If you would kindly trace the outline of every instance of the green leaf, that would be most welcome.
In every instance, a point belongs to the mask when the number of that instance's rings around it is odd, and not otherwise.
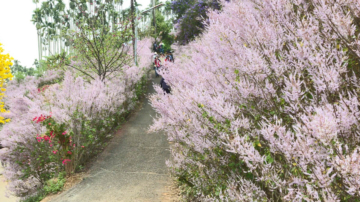
[[[270,164],[274,162],[274,159],[270,156],[272,155],[268,155],[266,158],[266,161]]]

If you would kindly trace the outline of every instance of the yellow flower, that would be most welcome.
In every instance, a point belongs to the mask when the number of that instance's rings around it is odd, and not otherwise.
[[[11,61],[14,59],[8,54],[3,54],[4,50],[2,47],[2,45],[0,42],[0,84],[1,92],[5,92],[7,90],[3,87],[7,79],[11,80],[13,76],[11,73],[10,66],[14,65],[13,64]],[[4,95],[4,93],[0,93],[0,108],[0,112],[6,112],[6,110],[4,108],[4,103],[2,102],[1,101],[3,99]],[[6,119],[5,122],[3,117],[0,117],[0,123],[10,122],[10,119]]]

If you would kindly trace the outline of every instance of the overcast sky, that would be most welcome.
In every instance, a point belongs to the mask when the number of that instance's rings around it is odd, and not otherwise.
[[[0,0],[0,43],[2,43],[6,53],[9,53],[14,59],[19,60],[21,64],[27,67],[33,66],[34,60],[38,58],[37,34],[35,26],[34,26],[31,21],[33,10],[37,7],[31,0]],[[148,6],[151,2],[151,0],[137,0],[138,3],[142,5],[139,10],[141,10]],[[124,0],[124,8],[130,7],[130,0]],[[68,2],[68,0],[64,0],[64,2]]]

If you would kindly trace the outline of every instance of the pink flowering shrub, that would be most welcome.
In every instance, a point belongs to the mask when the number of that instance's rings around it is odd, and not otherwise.
[[[164,94],[160,87],[156,87],[157,93],[151,97],[152,105],[160,115],[151,127],[152,131],[164,130],[172,143],[172,159],[168,164],[184,189],[184,194],[189,201],[355,201],[360,199],[360,104],[359,100],[360,54],[360,0],[244,0],[240,1],[221,2],[224,7],[220,13],[215,11],[209,13],[210,25],[202,37],[189,44],[188,50],[177,55],[176,64],[168,64],[168,68],[161,73],[172,89],[172,95]]]
[[[134,108],[138,99],[137,89],[142,81],[143,76],[150,67],[152,61],[148,58],[150,54],[151,41],[143,41],[138,44],[142,44],[145,50],[138,50],[144,54],[140,56],[139,63],[143,66],[124,66],[121,71],[102,81],[98,79],[88,81],[81,76],[77,76],[77,72],[69,70],[64,73],[59,71],[49,71],[44,74],[45,78],[26,77],[22,83],[10,81],[6,93],[6,107],[11,111],[2,116],[13,119],[10,123],[4,125],[0,132],[1,145],[6,148],[0,152],[0,159],[6,163],[4,174],[5,178],[9,181],[8,190],[21,197],[25,197],[35,192],[50,178],[60,171],[64,170],[69,174],[85,162],[103,147],[103,142],[124,118],[127,113]]]

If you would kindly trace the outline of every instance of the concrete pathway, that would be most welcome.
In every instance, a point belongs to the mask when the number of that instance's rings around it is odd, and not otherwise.
[[[130,119],[115,136],[102,154],[101,153],[90,170],[90,175],[80,183],[74,187],[52,199],[51,202],[147,202],[170,201],[176,201],[176,197],[172,195],[171,187],[172,183],[165,162],[170,157],[169,146],[166,136],[162,133],[157,133],[147,134],[147,130],[152,123],[152,119],[156,114],[150,105],[148,99],[145,99],[140,110],[131,115]],[[149,87],[149,93],[154,93],[152,83]],[[157,78],[152,81],[159,84],[160,78]],[[153,70],[150,75],[154,75]]]
[[[15,202],[19,199],[18,198],[14,196],[6,197],[5,195],[6,191],[6,187],[7,183],[5,180],[5,179],[2,174],[2,173],[4,169],[1,164],[0,162],[0,202]]]

